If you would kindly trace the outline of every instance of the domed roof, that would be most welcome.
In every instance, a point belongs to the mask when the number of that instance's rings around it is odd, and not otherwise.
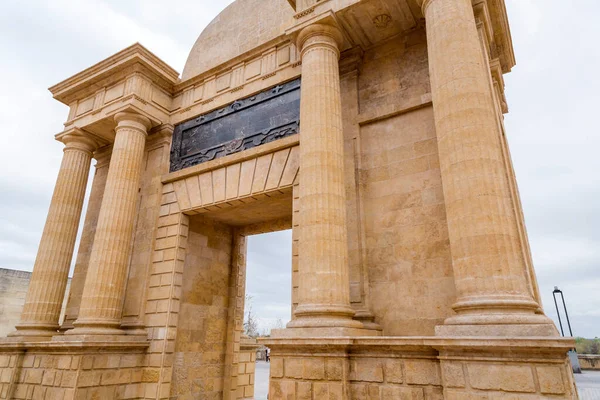
[[[186,80],[217,66],[283,34],[286,28],[290,26],[293,15],[293,10],[287,0],[236,0],[218,15],[203,31],[194,45],[188,57],[182,76],[182,80]]]

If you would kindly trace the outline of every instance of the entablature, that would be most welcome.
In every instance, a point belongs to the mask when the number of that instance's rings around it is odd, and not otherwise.
[[[114,115],[119,112],[128,111],[135,112],[150,118],[154,127],[169,122],[174,84],[178,82],[178,73],[152,53],[138,43],[136,43],[99,63],[50,88],[54,98],[69,106],[70,110],[64,129],[80,128],[105,141],[112,142],[114,135]]]
[[[241,98],[253,95],[277,84],[291,80],[300,76],[300,55],[294,43],[292,43],[287,36],[282,36],[267,43],[228,62],[188,80],[178,83],[175,88],[175,93],[173,97],[171,123],[176,124],[221,107]]]

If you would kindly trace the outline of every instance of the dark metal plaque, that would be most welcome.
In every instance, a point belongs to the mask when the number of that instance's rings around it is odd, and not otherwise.
[[[238,100],[227,106],[178,125],[175,127],[171,152],[170,172],[175,171],[264,144],[299,132],[300,100],[300,78],[272,88],[250,97]]]

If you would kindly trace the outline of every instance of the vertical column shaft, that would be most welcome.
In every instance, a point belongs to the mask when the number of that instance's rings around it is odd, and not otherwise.
[[[301,235],[299,245],[299,304],[295,311],[295,318],[288,327],[362,327],[361,323],[352,320],[354,312],[350,306],[346,214],[346,200],[344,180],[344,157],[339,70],[339,48],[343,38],[335,27],[316,24],[308,27],[301,31],[298,42],[302,58],[300,172],[300,217]]]
[[[426,18],[430,75],[441,171],[442,176],[453,265],[458,297],[454,308],[458,315],[447,320],[446,324],[493,324],[546,323],[534,315],[538,305],[531,293],[517,225],[516,212],[512,204],[507,170],[504,161],[489,79],[483,64],[484,60],[470,0],[425,0],[423,7]]]
[[[75,329],[66,332],[72,334],[121,334],[120,325],[123,301],[131,248],[138,192],[146,139],[150,121],[142,116],[130,113],[118,113],[115,118],[117,122],[116,135],[104,194],[101,207],[81,302],[79,316],[75,324]]]
[[[85,219],[78,250],[65,315],[65,319],[61,327],[62,331],[74,328],[73,323],[78,317],[80,304],[87,273],[90,257],[97,225],[98,218],[104,192],[112,148],[108,148],[94,153],[94,158],[96,158],[95,172],[89,197]]]
[[[96,143],[80,133],[70,133],[60,138],[66,145],[53,195],[34,266],[25,303],[20,322],[12,336],[51,336],[56,333],[65,292],[86,190],[92,154]]]

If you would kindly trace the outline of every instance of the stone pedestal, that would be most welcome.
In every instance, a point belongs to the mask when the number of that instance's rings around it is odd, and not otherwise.
[[[56,333],[68,278],[68,274],[72,257],[87,184],[92,154],[97,144],[82,132],[74,131],[59,138],[66,146],[37,255],[21,319],[16,331],[10,336],[50,337]]]
[[[458,298],[453,308],[458,314],[446,320],[445,326],[438,328],[438,335],[500,335],[523,336],[555,335],[556,331],[551,321],[543,315],[535,314],[540,305],[535,301],[528,280],[528,274],[518,230],[516,214],[512,203],[507,171],[504,164],[496,114],[492,101],[491,87],[486,69],[470,0],[426,0],[422,6],[426,17],[430,76],[441,172],[443,185],[453,266]]]
[[[303,29],[298,36],[298,46],[301,50],[302,62],[300,170],[300,197],[302,205],[300,210],[299,275],[299,304],[294,313],[295,319],[288,324],[288,328],[362,328],[362,323],[353,320],[354,311],[350,306],[349,289],[345,186],[344,181],[344,152],[338,59],[340,55],[339,47],[342,42],[341,33],[334,27],[317,24]]]
[[[130,256],[133,230],[141,170],[147,133],[151,122],[145,117],[131,113],[118,113],[115,118],[117,122],[116,135],[103,199],[81,302],[79,316],[75,324],[75,328],[66,334],[79,335],[123,334],[120,325],[125,286]]]

